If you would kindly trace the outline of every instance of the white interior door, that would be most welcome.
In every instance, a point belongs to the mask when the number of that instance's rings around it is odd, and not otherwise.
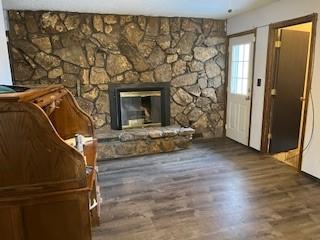
[[[254,41],[254,34],[250,34],[239,37],[230,38],[229,43],[229,67],[228,78],[227,101],[226,133],[226,136],[238,142],[248,146],[249,142],[250,115],[251,107],[251,98],[253,71]]]

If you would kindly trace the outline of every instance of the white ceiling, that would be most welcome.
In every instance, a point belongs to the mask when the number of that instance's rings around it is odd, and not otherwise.
[[[51,10],[77,12],[82,12],[120,14],[137,15],[162,16],[198,17],[221,19],[225,19],[238,14],[248,11],[279,0],[2,0],[4,9],[29,10]],[[228,13],[228,9],[233,9],[232,14]]]

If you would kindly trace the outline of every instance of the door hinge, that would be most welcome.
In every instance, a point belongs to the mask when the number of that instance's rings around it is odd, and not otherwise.
[[[226,123],[225,126],[226,131],[228,128]]]
[[[272,139],[272,134],[270,133],[269,132],[267,137],[269,141],[270,140]]]
[[[253,43],[257,42],[256,41],[256,37],[254,35],[253,39]]]
[[[277,94],[277,90],[276,89],[272,89],[271,92],[271,96],[276,96]]]
[[[282,41],[279,40],[275,41],[275,48],[281,48],[281,42]]]

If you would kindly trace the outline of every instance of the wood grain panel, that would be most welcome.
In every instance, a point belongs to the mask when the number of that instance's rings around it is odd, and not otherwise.
[[[11,240],[91,240],[91,229],[90,216],[96,223],[99,218],[98,214],[89,213],[89,199],[96,198],[96,192],[93,186],[97,185],[95,172],[87,181],[85,156],[76,149],[65,142],[63,138],[79,133],[93,138],[93,126],[91,118],[81,110],[70,93],[60,85],[25,90],[25,92],[0,95],[0,224],[0,239]],[[96,166],[96,141],[94,138],[87,147],[86,145],[84,155],[88,154],[88,161],[91,166]],[[48,118],[52,117],[53,121]]]
[[[71,93],[64,96],[62,101],[57,109],[50,115],[50,119],[52,123],[55,127],[59,134],[63,139],[68,139],[73,137],[77,134],[81,134],[85,136],[89,136],[93,137],[94,135],[93,129],[94,129],[93,123],[89,115],[82,110],[78,105]]]
[[[23,225],[21,216],[21,212],[19,207],[15,207],[11,206],[6,208],[1,208],[0,206],[0,233],[1,239],[10,240],[20,240],[24,239],[23,236]]]
[[[23,215],[24,221],[29,224],[25,224],[26,239],[35,240],[40,240],[44,239],[48,240],[77,239],[81,239],[81,229],[74,228],[73,226],[81,226],[81,214],[79,210],[80,206],[77,200],[72,201],[52,202],[28,206],[23,207]],[[60,230],[65,229],[62,231]]]
[[[86,186],[85,166],[83,156],[77,151],[63,142],[48,119],[43,111],[38,107],[29,103],[4,103],[0,102],[0,163],[1,167],[0,182],[0,187],[25,185],[42,183],[43,184],[56,181],[70,181],[79,182],[82,187]]]
[[[246,147],[227,139],[217,139],[209,142],[195,143],[189,150],[150,156],[130,158],[118,160],[99,162],[99,178],[104,201],[100,226],[94,229],[94,240],[205,240],[218,240],[222,239],[239,240],[256,239],[263,240],[320,239],[320,185],[319,181],[298,173],[295,169]]]

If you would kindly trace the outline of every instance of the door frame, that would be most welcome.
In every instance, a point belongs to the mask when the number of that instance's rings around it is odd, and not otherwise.
[[[229,47],[230,39],[233,38],[253,34],[255,39],[253,49],[254,49],[253,56],[252,76],[251,93],[251,97],[250,95],[251,101],[250,109],[249,124],[249,128],[248,147],[250,144],[251,127],[252,107],[253,94],[254,88],[253,90],[254,84],[255,63],[256,43],[257,28],[255,28],[250,30],[241,32],[240,33],[232,34],[227,36],[226,52],[225,65],[226,66],[225,71],[225,102],[224,121],[224,125],[223,130],[224,136],[226,136],[227,113],[227,109],[228,99],[227,94],[228,96],[229,78],[229,58],[230,56],[229,51]]]
[[[274,46],[276,39],[276,32],[278,29],[300,24],[311,22],[312,23],[311,42],[310,54],[309,59],[308,74],[306,86],[306,93],[305,106],[303,111],[302,128],[302,133],[301,140],[298,146],[304,146],[304,139],[306,127],[307,114],[310,94],[312,80],[312,76],[314,64],[315,47],[318,13],[305,16],[272,24],[269,27],[269,32],[268,47],[267,60],[266,79],[265,84],[264,103],[262,131],[261,144],[261,153],[268,154],[268,149],[269,141],[268,137],[271,124],[271,109],[272,101],[271,90],[275,80],[273,77],[273,73],[275,69],[275,64],[276,50]],[[301,171],[303,148],[300,148],[299,157],[299,165],[298,169]]]

